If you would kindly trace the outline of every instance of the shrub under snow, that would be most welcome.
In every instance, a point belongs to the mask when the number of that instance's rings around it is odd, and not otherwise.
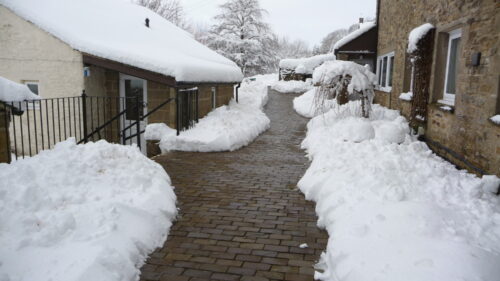
[[[43,151],[38,155],[9,164],[0,164],[0,264],[0,280],[19,281],[55,281],[104,280],[111,281],[138,280],[141,266],[150,252],[164,243],[177,211],[175,205],[176,198],[169,177],[162,167],[147,158],[135,147],[110,144],[104,141],[82,145],[76,145],[74,138],[56,145],[54,149]]]
[[[472,174],[459,170],[433,153],[426,145],[410,136],[407,122],[398,112],[375,105],[369,119],[361,117],[359,106],[351,102],[314,118],[309,122],[307,136],[302,144],[313,162],[298,185],[307,198],[316,202],[319,226],[326,228],[329,234],[327,250],[322,256],[319,266],[325,272],[316,274],[317,278],[324,280],[362,281],[367,280],[396,281],[427,280],[497,280],[500,275],[500,198],[494,194],[497,190],[500,180],[494,176],[485,176],[481,179]]]

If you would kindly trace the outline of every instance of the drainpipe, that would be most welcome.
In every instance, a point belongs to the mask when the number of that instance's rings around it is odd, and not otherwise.
[[[179,108],[179,88],[177,87],[175,88],[176,94],[176,99],[175,97],[176,107],[176,131],[177,129],[176,135],[179,136],[180,134],[180,127]]]
[[[239,100],[239,88],[241,87],[241,83],[238,83],[237,87],[236,88],[236,101],[238,104]]]

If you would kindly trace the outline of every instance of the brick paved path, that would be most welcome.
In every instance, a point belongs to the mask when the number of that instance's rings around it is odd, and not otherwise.
[[[299,145],[304,135],[307,120],[298,116],[292,109],[292,95],[273,93],[265,110],[271,121],[271,128],[250,145],[236,152],[218,153],[196,153],[174,152],[154,159],[164,166],[172,179],[180,209],[180,217],[173,227],[164,247],[154,252],[143,267],[141,280],[195,281],[200,280],[313,280],[313,266],[326,246],[327,234],[316,227],[316,218],[313,203],[305,201],[304,197],[295,187],[308,165],[307,160]],[[301,243],[307,243],[309,248],[299,249]]]

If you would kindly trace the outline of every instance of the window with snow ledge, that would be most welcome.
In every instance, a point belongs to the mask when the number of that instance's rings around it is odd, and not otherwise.
[[[377,89],[381,91],[390,92],[392,89],[392,83],[394,63],[394,51],[380,56],[377,59],[378,64],[377,67]]]
[[[23,84],[25,84],[31,91],[33,93],[39,96],[40,96],[39,89],[39,81],[29,80],[23,80]],[[28,109],[32,110],[35,109],[39,109],[40,106],[38,102],[34,101],[35,102],[30,102],[28,105]]]
[[[459,62],[461,46],[462,29],[456,29],[448,33],[447,55],[446,57],[445,80],[444,85],[443,98],[437,102],[450,106],[454,106],[455,102],[455,98],[457,91],[457,78],[459,70]]]

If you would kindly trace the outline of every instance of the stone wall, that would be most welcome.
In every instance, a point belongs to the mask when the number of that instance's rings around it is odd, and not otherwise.
[[[10,163],[11,159],[10,160],[11,155],[9,142],[8,119],[8,113],[7,108],[4,103],[0,102],[0,163]]]
[[[400,94],[408,90],[408,70],[406,50],[410,31],[417,26],[428,22],[434,25],[436,29],[431,77],[430,101],[425,134],[429,144],[435,151],[458,166],[479,174],[484,173],[500,175],[500,127],[487,119],[499,113],[500,55],[499,50],[500,2],[493,0],[432,0],[420,1],[380,0],[378,56],[395,51],[395,56],[392,91],[390,93],[376,92],[375,101],[384,105],[401,110],[404,115],[409,116],[410,103],[399,99]],[[462,28],[461,48],[459,52],[459,65],[456,100],[453,111],[443,111],[437,101],[443,97],[445,63],[447,48],[447,32],[458,28]],[[481,51],[481,65],[472,67],[471,55]]]

